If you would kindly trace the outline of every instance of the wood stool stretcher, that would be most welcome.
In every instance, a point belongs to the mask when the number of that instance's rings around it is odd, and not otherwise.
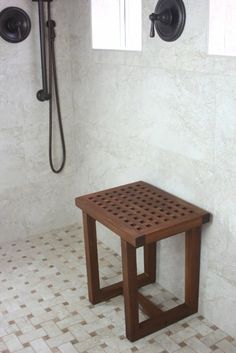
[[[126,330],[126,336],[130,341],[134,341],[176,322],[198,311],[201,231],[202,224],[209,222],[211,216],[208,212],[145,182],[141,181],[98,192],[76,198],[76,204],[83,212],[84,233],[89,299],[92,304],[96,304],[122,294],[124,294]],[[167,311],[163,311],[138,291],[139,288],[156,281],[156,243],[157,241],[185,232],[185,303]],[[104,288],[100,288],[97,243],[96,220],[121,237],[123,281],[114,284]],[[136,248],[144,247],[144,273],[137,276]],[[139,322],[139,305],[149,318],[143,322]]]

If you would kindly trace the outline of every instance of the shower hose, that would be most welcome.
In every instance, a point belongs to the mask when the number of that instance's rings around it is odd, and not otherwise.
[[[51,3],[49,0],[48,5],[48,20],[47,24],[48,28],[48,51],[49,73],[49,97],[50,95],[49,104],[49,160],[50,166],[53,172],[57,174],[61,172],[65,166],[66,160],[66,148],[64,134],[61,111],[59,91],[58,85],[57,68],[56,64],[55,47],[55,40],[56,36],[55,29],[56,23],[52,20],[51,15]],[[58,121],[60,136],[62,151],[62,161],[59,168],[57,169],[54,164],[53,159],[53,99],[53,89],[55,93],[55,100],[57,112]]]

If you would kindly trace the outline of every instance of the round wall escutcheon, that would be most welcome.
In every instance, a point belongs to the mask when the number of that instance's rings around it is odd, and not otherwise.
[[[16,7],[8,7],[3,10],[0,14],[0,36],[5,40],[11,43],[17,43],[21,42],[27,38],[30,33],[31,29],[31,23],[30,19],[28,15],[23,9]]]
[[[155,36],[154,29],[154,25],[156,30],[156,31],[162,40],[170,42],[177,40],[183,32],[185,25],[186,19],[186,15],[185,6],[182,0],[159,0],[157,4],[155,9],[155,13],[150,15],[150,19],[152,22],[151,35],[149,36],[153,37]]]

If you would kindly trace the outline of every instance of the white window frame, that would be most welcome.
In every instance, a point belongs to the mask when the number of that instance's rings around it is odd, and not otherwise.
[[[105,38],[103,43],[103,38],[95,37],[98,32],[100,23],[98,17],[96,17],[99,12],[99,1],[102,5],[102,0],[90,0],[91,12],[91,22],[92,44],[92,48],[98,50],[115,50],[138,51],[142,51],[142,0],[109,0],[110,2],[114,2],[114,6],[118,6],[119,8],[117,12],[115,21],[116,27],[115,31],[116,37],[113,43],[112,36],[112,24],[106,28],[103,27],[100,33],[100,37],[103,30],[103,37],[107,37],[107,43]]]
[[[208,55],[229,56],[236,56],[236,27],[235,23],[236,11],[236,0],[209,0],[209,23],[208,46]]]

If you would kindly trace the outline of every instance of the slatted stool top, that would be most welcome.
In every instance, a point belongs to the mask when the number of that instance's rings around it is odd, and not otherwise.
[[[208,222],[210,218],[210,213],[160,189],[142,181],[137,182],[102,191],[76,198],[76,205],[83,210],[83,212],[95,219],[136,247],[162,239],[188,230],[192,228]]]

